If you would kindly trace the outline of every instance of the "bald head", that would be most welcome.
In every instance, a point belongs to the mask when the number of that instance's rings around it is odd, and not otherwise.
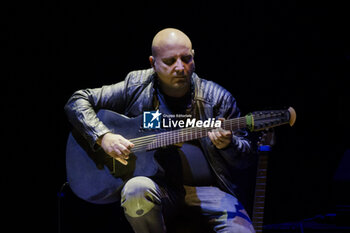
[[[156,73],[157,74],[160,88],[166,95],[174,97],[181,97],[190,91],[190,81],[194,68],[194,61],[193,57],[194,53],[192,49],[192,44],[190,40],[184,33],[177,29],[171,28],[167,28],[157,33],[154,38],[152,44],[152,56],[149,57],[150,63]]]
[[[175,46],[173,45],[182,46],[187,48],[192,51],[192,44],[188,36],[181,31],[177,29],[173,28],[167,28],[158,32],[153,39],[152,44],[152,56],[156,57],[158,54],[160,50],[166,49],[170,46]]]

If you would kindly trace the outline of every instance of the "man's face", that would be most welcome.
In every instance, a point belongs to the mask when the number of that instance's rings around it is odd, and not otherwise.
[[[168,87],[172,89],[181,89],[185,88],[188,89],[190,85],[190,79],[194,69],[193,51],[190,47],[185,44],[177,43],[169,43],[157,48],[157,55],[153,59],[153,67],[158,76],[163,87]]]

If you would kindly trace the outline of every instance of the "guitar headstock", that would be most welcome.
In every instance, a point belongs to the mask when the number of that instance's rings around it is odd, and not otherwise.
[[[267,129],[281,125],[285,124],[289,124],[290,126],[294,125],[296,118],[296,114],[295,110],[291,107],[287,108],[289,109],[281,110],[276,110],[258,111],[254,112],[251,114],[246,116],[248,128],[252,131],[258,131]]]

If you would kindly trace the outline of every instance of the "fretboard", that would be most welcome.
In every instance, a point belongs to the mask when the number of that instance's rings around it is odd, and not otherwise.
[[[207,136],[209,131],[215,129],[215,127],[189,127],[163,132],[143,137],[132,139],[130,141],[135,144],[135,148],[132,150],[134,151],[151,150],[155,149],[185,142],[205,137]],[[246,121],[246,117],[239,117],[241,118],[236,118],[223,121],[221,125],[221,128],[234,131],[242,128],[246,128],[247,124]]]
[[[260,153],[258,162],[257,171],[255,190],[254,202],[253,209],[252,217],[252,221],[254,228],[257,233],[262,232],[263,232],[263,228],[264,212],[265,204],[266,182],[267,176],[268,156],[266,152],[264,153]]]
[[[167,146],[185,142],[205,137],[207,136],[209,131],[215,129],[215,127],[187,127],[189,128],[184,128],[161,133],[157,134],[155,140],[150,143],[147,149],[151,150],[154,149]],[[246,121],[245,117],[241,117],[223,121],[221,128],[228,130],[235,130],[246,127]]]

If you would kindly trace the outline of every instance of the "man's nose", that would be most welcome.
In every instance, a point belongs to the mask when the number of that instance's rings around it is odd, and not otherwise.
[[[181,59],[179,57],[176,61],[175,66],[175,71],[183,71],[184,69],[184,67]]]

